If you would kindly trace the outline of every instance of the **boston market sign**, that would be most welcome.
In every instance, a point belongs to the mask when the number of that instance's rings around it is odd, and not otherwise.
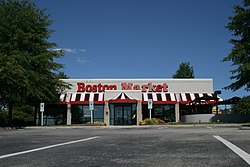
[[[151,84],[153,83],[144,84],[146,85],[141,85],[130,83],[121,83],[121,89],[124,90],[140,90],[143,92],[168,92],[168,87],[167,83],[155,85]],[[77,92],[102,92],[106,90],[117,90],[117,85],[106,85],[108,84],[102,85],[104,84],[99,83],[95,85],[91,85],[80,82],[78,82],[77,85]]]

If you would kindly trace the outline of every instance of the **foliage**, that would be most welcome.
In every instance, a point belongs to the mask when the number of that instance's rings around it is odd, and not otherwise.
[[[57,76],[59,79],[69,79],[69,77],[62,71],[60,71]]]
[[[242,98],[239,102],[239,103],[234,104],[232,108],[232,113],[239,114],[250,114],[250,96],[246,96]]]
[[[8,113],[7,112],[0,109],[0,127],[6,127],[8,124]]]
[[[233,45],[231,52],[228,56],[223,59],[224,63],[226,61],[232,61],[232,66],[235,66],[236,68],[230,71],[232,75],[230,78],[235,81],[225,88],[225,89],[229,89],[234,91],[244,87],[246,91],[250,91],[250,38],[250,1],[248,0],[244,0],[244,2],[243,6],[239,6],[239,5],[234,6],[234,11],[235,15],[228,18],[232,21],[227,24],[226,28],[231,32],[234,37],[235,35],[235,39],[231,39],[230,41]]]
[[[22,127],[30,125],[34,125],[34,113],[31,107],[27,106],[15,108],[13,110],[13,125],[16,127]]]
[[[194,78],[194,72],[193,67],[192,65],[191,67],[189,62],[182,62],[179,66],[179,68],[176,72],[172,77],[175,78]]]
[[[96,123],[95,121],[92,125],[89,121],[86,125],[95,126],[106,126],[107,125],[106,122],[98,121]]]
[[[139,122],[139,125],[162,125],[166,124],[164,121],[158,118],[153,118],[151,119],[147,118]]]
[[[106,126],[107,125],[106,122],[94,122],[94,124],[101,126]]]
[[[48,42],[50,36],[53,31],[48,28],[52,22],[49,17],[45,12],[45,10],[41,10],[36,7],[34,3],[32,3],[27,0],[0,0],[0,83],[1,87],[0,92],[0,100],[9,104],[9,111],[12,116],[12,106],[17,102],[21,102],[25,104],[31,103],[48,102],[59,100],[58,93],[69,85],[58,79],[61,74],[60,70],[64,65],[55,62],[54,59],[62,57],[64,53],[53,51],[49,48],[55,47],[56,43]]]
[[[14,107],[13,112],[13,126],[16,127],[22,127],[30,125],[34,125],[34,112],[32,107],[28,106],[22,106],[20,107]],[[6,111],[0,110],[0,127],[4,127],[8,126],[8,112]]]

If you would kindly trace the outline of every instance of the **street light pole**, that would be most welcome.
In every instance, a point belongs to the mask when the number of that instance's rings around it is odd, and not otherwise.
[[[218,94],[221,94],[221,92],[222,91],[218,90],[214,92],[216,99],[216,114],[218,114]]]

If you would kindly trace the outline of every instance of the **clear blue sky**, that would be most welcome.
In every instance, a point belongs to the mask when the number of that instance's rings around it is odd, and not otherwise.
[[[234,92],[221,89],[232,82],[230,79],[231,62],[220,62],[230,51],[232,46],[228,41],[232,38],[231,33],[224,27],[229,21],[228,17],[234,15],[232,8],[234,4],[241,4],[241,0],[59,0],[32,0],[37,4],[39,8],[44,9],[51,15],[50,18],[54,21],[51,27],[55,31],[49,40],[58,43],[57,49],[61,48],[65,50],[65,57],[57,61],[65,65],[65,73],[71,78],[77,79],[86,78],[171,78],[178,68],[180,63],[189,61],[194,68],[195,78],[213,78],[214,82],[214,90],[222,90],[221,98],[229,98],[233,96],[240,96],[247,95],[247,92],[242,90]]]

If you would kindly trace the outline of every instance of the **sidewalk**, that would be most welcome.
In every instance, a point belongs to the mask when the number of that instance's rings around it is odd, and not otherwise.
[[[176,124],[158,125],[143,125],[137,126],[139,125],[125,126],[127,125],[121,126],[100,126],[74,125],[70,125],[48,126],[29,126],[21,128],[2,127],[0,127],[0,132],[3,131],[13,130],[22,129],[77,129],[81,128],[96,129],[143,129],[148,128],[146,129],[155,128],[189,128],[194,127],[198,128],[205,127],[214,128],[218,127],[223,128],[238,128],[242,130],[250,130],[250,123],[234,124],[224,124],[220,123],[218,124]]]
[[[38,126],[33,126],[25,127],[25,129],[44,129],[49,128],[53,129],[62,128],[93,128],[113,129],[128,129],[153,128],[158,128],[162,127],[171,128],[182,128],[199,127],[217,127],[240,128],[249,129],[250,131],[250,124],[246,124],[242,123],[244,124],[186,124],[166,125],[144,125],[136,126],[138,125],[126,126],[93,126],[77,125],[73,125],[65,126],[67,125],[61,126],[42,126],[44,127]]]

